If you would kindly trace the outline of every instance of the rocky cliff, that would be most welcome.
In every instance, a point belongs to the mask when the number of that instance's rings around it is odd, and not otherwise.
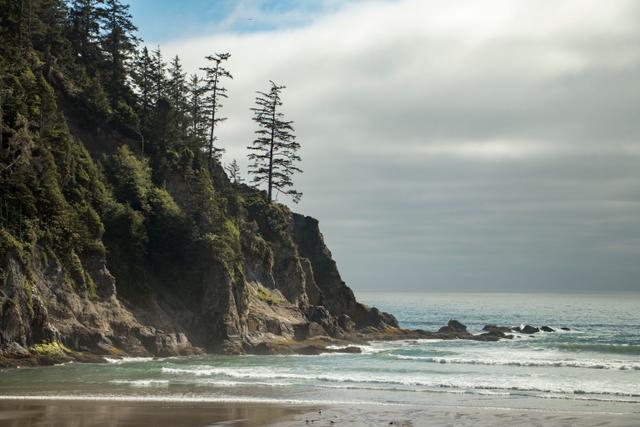
[[[393,316],[360,304],[341,278],[334,260],[325,244],[316,219],[293,213],[283,205],[267,203],[260,192],[245,186],[234,187],[220,174],[218,189],[224,189],[227,204],[236,203],[222,218],[219,233],[201,238],[178,236],[171,227],[159,229],[163,244],[154,243],[154,214],[146,214],[142,226],[146,232],[146,251],[142,257],[130,247],[132,237],[120,230],[117,219],[105,218],[104,253],[71,249],[75,263],[68,264],[61,254],[41,240],[26,248],[4,230],[0,261],[0,354],[4,365],[50,363],[66,359],[93,360],[90,355],[116,356],[185,355],[203,352],[264,353],[300,350],[313,339],[355,340],[359,331],[386,330],[399,326]],[[193,215],[191,179],[174,173],[165,183],[167,203],[175,211],[173,220]],[[127,196],[120,196],[119,184],[113,181],[110,185],[117,201],[135,205]],[[125,148],[113,155],[124,163],[133,159]],[[139,199],[140,205],[158,203]],[[118,169],[123,177],[131,172]],[[147,182],[152,190],[159,190]]]

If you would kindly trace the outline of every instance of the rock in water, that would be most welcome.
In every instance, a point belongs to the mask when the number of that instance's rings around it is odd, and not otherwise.
[[[467,327],[463,324],[456,320],[453,319],[448,322],[447,326],[444,326],[440,328],[438,332],[441,333],[461,333],[465,334],[469,332],[467,332]]]
[[[547,332],[554,332],[556,331],[552,328],[548,326],[543,326],[539,329],[542,331]]]
[[[526,325],[519,331],[525,334],[534,334],[540,331],[541,330],[537,328],[530,325]]]

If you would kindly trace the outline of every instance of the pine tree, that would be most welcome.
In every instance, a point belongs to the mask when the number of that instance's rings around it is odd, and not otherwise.
[[[231,182],[235,183],[236,184],[240,184],[244,182],[244,179],[241,177],[240,172],[240,167],[238,164],[236,159],[232,159],[234,160],[229,164],[225,166],[225,169]]]
[[[86,67],[88,72],[92,73],[96,71],[101,53],[98,48],[97,43],[99,36],[100,28],[99,19],[98,0],[73,0],[70,7],[69,14],[70,27],[69,32],[69,38],[71,42],[72,51],[75,57]]]
[[[192,139],[199,150],[204,150],[206,138],[205,132],[206,124],[206,118],[204,114],[204,102],[205,88],[201,79],[194,73],[190,78],[188,84],[188,94],[189,92],[188,103],[189,135]]]
[[[284,114],[278,110],[282,105],[281,92],[285,87],[270,81],[271,87],[268,93],[257,91],[256,107],[251,109],[254,113],[253,119],[260,127],[254,132],[257,136],[252,146],[246,147],[251,151],[248,158],[254,162],[249,166],[249,173],[253,175],[252,183],[256,186],[263,183],[267,184],[268,201],[273,201],[273,190],[292,196],[294,203],[298,203],[303,194],[293,189],[292,175],[296,172],[302,173],[302,170],[294,164],[302,159],[297,153],[301,145],[296,142],[292,122],[284,120]]]
[[[214,160],[218,161],[225,149],[215,147],[214,142],[218,139],[215,135],[215,129],[219,123],[226,120],[227,118],[218,116],[217,113],[222,106],[221,100],[228,97],[226,88],[222,84],[222,80],[225,78],[233,79],[232,75],[223,67],[222,63],[228,60],[231,55],[228,53],[219,53],[205,57],[212,65],[201,68],[205,73],[206,92],[205,93],[205,106],[204,113],[209,117],[208,153],[208,157],[209,168],[211,169]]]
[[[186,109],[186,95],[187,91],[186,82],[186,73],[183,72],[182,65],[177,54],[171,61],[168,70],[169,77],[167,83],[167,94],[169,99],[173,104],[177,111],[183,113]]]
[[[173,106],[175,113],[177,125],[182,133],[186,132],[187,122],[186,116],[187,112],[187,93],[186,74],[183,70],[179,57],[176,55],[171,61],[169,65],[168,72],[169,76],[167,82],[167,97]]]
[[[158,45],[151,53],[151,66],[150,73],[153,89],[154,99],[156,103],[166,94],[167,84],[166,67],[166,63],[164,62],[160,47]]]
[[[129,62],[135,53],[136,46],[139,41],[134,33],[137,29],[132,22],[132,18],[129,12],[129,5],[124,5],[118,0],[105,0],[105,6],[97,11],[101,28],[100,44],[106,55],[107,68],[106,66],[107,86],[111,99],[112,107],[115,108],[123,95],[122,91],[125,87]]]
[[[138,131],[141,141],[141,152],[144,157],[145,151],[145,135],[148,125],[150,113],[154,105],[153,99],[154,91],[152,76],[153,61],[146,46],[137,53],[131,75],[138,97],[139,109],[138,114],[139,122]]]

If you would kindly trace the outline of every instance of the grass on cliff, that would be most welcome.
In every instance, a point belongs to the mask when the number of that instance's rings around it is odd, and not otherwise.
[[[51,342],[47,343],[42,343],[36,344],[30,347],[30,351],[37,354],[42,356],[53,357],[59,356],[67,354],[72,353],[72,351],[62,344],[58,342]]]
[[[254,284],[256,285],[251,286],[252,294],[257,299],[270,305],[274,305],[281,304],[286,301],[277,291],[272,291],[258,284]]]

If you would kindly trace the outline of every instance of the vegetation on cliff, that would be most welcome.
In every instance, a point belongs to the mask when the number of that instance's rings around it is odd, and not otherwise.
[[[138,40],[127,7],[118,0],[76,0],[70,3],[60,0],[0,0],[0,273],[0,351],[22,354],[19,348],[49,349],[36,344],[59,341],[71,349],[112,354],[123,351],[132,354],[187,354],[200,347],[211,350],[246,351],[269,334],[294,337],[308,337],[310,321],[320,326],[322,333],[338,335],[355,327],[395,325],[395,320],[358,304],[339,276],[314,220],[293,214],[285,205],[271,203],[271,178],[268,194],[242,184],[236,162],[223,169],[213,128],[224,119],[217,113],[226,94],[218,79],[231,76],[221,65],[229,55],[213,55],[204,83],[197,76],[187,79],[176,56],[167,67],[159,50],[137,49]],[[270,129],[285,156],[275,174],[275,188],[300,197],[291,187],[292,162],[298,159],[290,122],[282,121],[273,110],[281,129]],[[312,236],[315,246],[302,255],[300,229]],[[313,307],[335,307],[324,312]]]

